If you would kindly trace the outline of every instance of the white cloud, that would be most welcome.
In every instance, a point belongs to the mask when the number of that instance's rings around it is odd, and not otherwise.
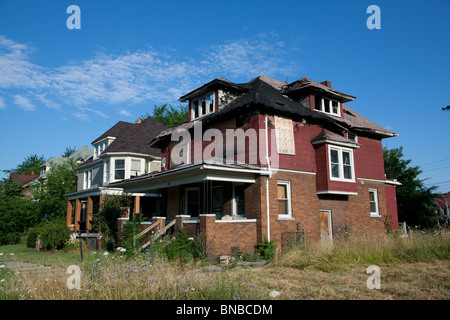
[[[14,103],[20,108],[26,111],[32,111],[36,110],[36,107],[32,104],[28,98],[20,95],[16,95],[12,98],[14,98]]]
[[[37,108],[29,100],[32,99],[51,108],[74,113],[77,118],[85,121],[89,119],[87,112],[93,112],[100,117],[109,117],[103,112],[92,108],[97,103],[110,105],[125,104],[129,105],[148,101],[173,103],[181,96],[201,85],[219,76],[225,77],[232,81],[236,78],[247,81],[261,74],[269,76],[291,76],[300,70],[298,65],[287,64],[285,56],[288,52],[286,45],[273,34],[262,34],[253,39],[241,39],[223,44],[215,44],[201,50],[202,59],[197,60],[192,57],[180,56],[171,56],[166,52],[177,53],[172,51],[161,52],[151,48],[134,52],[125,52],[121,55],[99,54],[80,63],[63,65],[55,68],[45,68],[33,63],[30,54],[34,49],[6,38],[0,35],[0,88],[22,90],[23,94],[14,96],[15,103],[25,110],[34,110]],[[120,113],[126,117],[130,113],[121,105]]]
[[[73,114],[75,115],[74,116],[78,119],[84,121],[90,121],[90,120],[87,114],[83,112],[77,112]]]
[[[5,109],[6,109],[6,106],[4,98],[0,96],[0,110]]]
[[[132,117],[133,115],[128,111],[124,109],[122,109],[118,111],[119,114],[127,117]]]

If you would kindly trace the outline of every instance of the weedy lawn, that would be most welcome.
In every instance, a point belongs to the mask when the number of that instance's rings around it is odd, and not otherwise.
[[[53,300],[264,300],[272,299],[313,300],[345,299],[356,300],[448,300],[450,296],[450,236],[448,232],[412,234],[407,238],[384,237],[379,239],[359,238],[348,240],[336,241],[331,245],[310,244],[305,248],[293,248],[277,253],[273,261],[263,267],[253,268],[244,261],[238,261],[227,267],[216,266],[211,270],[211,263],[205,260],[181,262],[177,259],[170,261],[158,252],[146,252],[129,258],[119,253],[89,252],[84,253],[84,263],[80,262],[80,253],[37,253],[20,245],[0,247],[0,259],[14,259],[40,263],[51,266],[53,270],[23,270],[0,268],[0,299]],[[380,289],[369,289],[366,283],[372,274],[366,270],[372,265],[378,266],[380,273]],[[74,288],[75,274],[66,272],[70,264],[79,267],[79,289]],[[280,293],[273,298],[268,294],[276,292]]]

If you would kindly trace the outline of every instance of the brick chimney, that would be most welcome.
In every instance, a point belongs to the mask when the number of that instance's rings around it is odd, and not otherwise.
[[[330,88],[331,88],[331,82],[327,80],[324,81],[320,83],[322,84]]]

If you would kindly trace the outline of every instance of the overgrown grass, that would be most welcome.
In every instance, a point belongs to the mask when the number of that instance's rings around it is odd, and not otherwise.
[[[316,243],[310,244],[304,249],[294,249],[288,250],[278,255],[273,263],[274,266],[290,267],[299,269],[314,268],[325,271],[332,271],[344,265],[357,264],[363,265],[368,264],[409,263],[419,262],[423,262],[435,260],[450,260],[450,232],[428,233],[415,232],[404,238],[391,236],[387,236],[376,239],[364,237],[354,237],[344,240],[337,240],[332,244],[326,244]]]
[[[448,233],[432,234],[416,233],[407,238],[384,237],[379,239],[355,238],[335,242],[327,246],[309,243],[306,249],[292,249],[278,254],[270,264],[262,268],[222,268],[217,272],[208,271],[205,260],[180,261],[176,259],[169,261],[164,254],[155,249],[129,258],[117,252],[106,255],[101,252],[85,254],[91,258],[80,264],[79,253],[62,254],[31,253],[22,247],[7,246],[0,249],[9,260],[8,253],[14,251],[14,258],[25,258],[33,263],[34,254],[59,260],[54,266],[66,266],[55,271],[28,272],[0,270],[0,299],[55,300],[210,300],[250,300],[269,299],[269,293],[274,290],[279,291],[278,299],[449,299],[450,268],[450,237]],[[366,267],[373,264],[382,265],[382,290],[369,290],[366,285],[367,276]],[[67,282],[69,278],[65,268],[72,264],[81,267],[80,289],[69,289]]]

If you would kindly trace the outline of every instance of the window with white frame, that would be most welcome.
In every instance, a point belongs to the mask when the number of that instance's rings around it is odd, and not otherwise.
[[[215,105],[214,104],[214,92],[208,94],[197,99],[191,101],[191,119],[193,120],[203,116],[210,113],[214,112]]]
[[[323,97],[316,95],[315,98],[315,110],[323,112],[329,114],[337,116],[340,116],[340,111],[341,105],[339,101],[324,97]]]
[[[104,181],[105,183],[109,183],[110,179],[110,160],[108,159],[106,160],[105,161],[105,168]]]
[[[241,183],[236,183],[238,184],[233,184],[233,216],[241,218],[245,217],[245,185]]]
[[[347,132],[347,138],[352,141],[357,142],[358,142],[358,138],[357,135],[351,132]]]
[[[125,178],[125,160],[123,159],[116,159],[114,165],[114,179],[117,180],[121,180]]]
[[[378,201],[378,190],[376,189],[369,189],[369,196],[370,212],[370,216],[374,217],[374,216],[378,217],[380,216],[379,212]]]
[[[91,187],[92,185],[92,169],[84,172],[84,189],[87,189]]]
[[[291,197],[290,182],[288,181],[278,181],[277,184],[278,207],[278,213],[280,217],[290,217],[292,216],[291,209]]]
[[[334,180],[350,181],[355,182],[354,176],[353,153],[352,149],[345,148],[334,146],[329,146],[329,155],[330,175],[330,179]]]
[[[135,159],[131,159],[131,168],[130,175],[131,177],[138,176],[141,174],[142,164],[141,165],[141,160]]]

